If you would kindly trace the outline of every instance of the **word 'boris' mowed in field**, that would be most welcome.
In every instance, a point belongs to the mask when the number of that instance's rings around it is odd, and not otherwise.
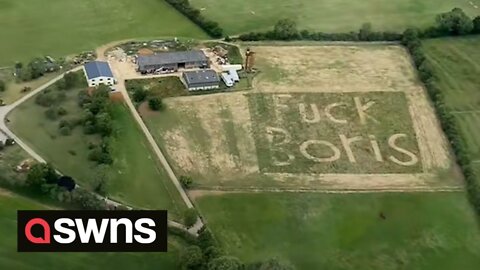
[[[421,171],[420,156],[404,93],[378,92],[374,93],[316,94],[311,93],[266,95],[260,94],[250,95],[249,99],[260,169],[265,172],[283,172],[298,173],[302,172],[319,173],[340,173],[345,172],[368,173],[408,173]]]

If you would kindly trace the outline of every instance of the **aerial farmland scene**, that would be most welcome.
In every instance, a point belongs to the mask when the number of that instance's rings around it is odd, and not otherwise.
[[[258,270],[469,270],[480,269],[480,0],[263,0],[81,0],[0,0],[0,233],[0,269],[101,269]]]

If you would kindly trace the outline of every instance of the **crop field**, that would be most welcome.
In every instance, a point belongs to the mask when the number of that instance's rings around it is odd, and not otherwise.
[[[480,36],[463,38],[449,38],[424,41],[425,51],[436,74],[436,83],[445,95],[446,104],[454,113],[456,119],[461,130],[463,139],[474,160],[480,161],[480,93],[479,89],[480,81],[480,53],[478,49],[480,46]]]
[[[168,209],[172,218],[178,218],[185,207],[177,191],[162,168],[157,162],[142,133],[125,106],[119,104],[114,106],[115,124],[115,134],[111,144],[114,162],[108,171],[109,176],[108,191],[110,197],[136,207],[149,208]],[[85,186],[92,186],[97,173],[94,163],[88,160],[89,144],[98,142],[99,138],[95,135],[85,135],[81,127],[74,128],[70,136],[62,136],[59,132],[58,127],[59,121],[52,121],[45,117],[45,108],[35,104],[35,97],[18,106],[8,117],[11,130],[40,155],[63,173],[71,176]],[[83,88],[66,91],[66,100],[61,104],[68,112],[64,119],[70,119],[80,116],[83,112],[77,104],[76,97]]]
[[[475,216],[463,192],[454,193],[420,193],[328,194],[296,193],[221,194],[197,197],[196,201],[209,226],[226,251],[248,262],[261,260],[265,258],[276,257],[289,261],[299,269],[367,270],[376,269],[388,270],[405,269],[415,270],[434,269],[440,270],[463,269],[476,269],[480,261],[480,234]]]
[[[44,205],[23,197],[19,197],[15,195],[0,189],[0,232],[2,235],[2,239],[0,247],[0,264],[3,269],[39,269],[39,267],[46,269],[64,269],[68,264],[68,269],[84,269],[88,265],[88,269],[175,269],[177,264],[176,260],[177,252],[183,245],[182,241],[174,237],[169,237],[169,253],[74,253],[17,253],[17,210],[42,210],[49,209],[49,206]]]
[[[206,36],[199,28],[163,1],[153,0],[105,0],[101,1],[93,0],[76,1],[72,0],[50,0],[46,6],[43,1],[31,0],[0,0],[0,34],[2,42],[0,42],[0,66],[10,65],[17,61],[25,61],[37,56],[45,55],[62,56],[85,50],[92,50],[100,45],[113,41],[131,38],[170,36],[177,37],[205,38]]]
[[[254,89],[249,91],[201,96],[179,97],[165,99],[167,108],[164,112],[143,114],[143,117],[158,143],[165,150],[174,169],[180,175],[189,175],[194,178],[198,189],[290,189],[299,190],[336,189],[363,190],[453,188],[460,185],[452,170],[447,144],[423,89],[418,82],[407,54],[400,46],[264,46],[251,48],[256,52],[256,64],[260,72],[253,82]]]
[[[215,0],[196,0],[191,2],[195,7],[199,8],[206,17],[216,21],[225,29],[228,34],[235,34],[260,30],[270,30],[279,19],[290,18],[297,21],[299,28],[315,31],[328,32],[357,31],[363,23],[371,22],[374,28],[380,30],[401,31],[409,26],[428,27],[434,23],[435,15],[450,10],[455,7],[460,7],[471,16],[480,14],[480,0],[474,0],[377,0],[359,1],[337,0],[270,0],[266,1],[248,0],[221,1]]]

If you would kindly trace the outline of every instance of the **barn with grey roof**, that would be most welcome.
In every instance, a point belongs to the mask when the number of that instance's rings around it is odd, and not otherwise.
[[[215,71],[210,69],[205,70],[189,71],[183,73],[183,78],[189,91],[206,90],[219,88],[220,80],[218,75]]]
[[[151,73],[159,70],[164,71],[168,70],[172,70],[176,71],[180,68],[204,68],[209,67],[208,59],[202,51],[198,50],[196,51],[190,51],[168,52],[159,53],[154,55],[139,55],[137,59],[138,71],[144,73]]]
[[[85,76],[88,82],[89,87],[95,87],[101,84],[107,85],[113,87],[115,80],[112,72],[108,63],[109,62],[97,61],[93,61],[85,64],[84,69]]]

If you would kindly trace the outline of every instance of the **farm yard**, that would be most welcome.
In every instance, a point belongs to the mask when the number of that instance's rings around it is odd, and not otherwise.
[[[479,90],[480,78],[478,75],[480,71],[480,54],[478,51],[480,44],[480,37],[475,36],[463,38],[447,38],[424,41],[425,51],[436,74],[435,80],[437,85],[445,95],[446,105],[454,114],[461,132],[462,138],[474,161],[480,172],[480,138],[480,94]]]
[[[218,22],[228,34],[233,35],[253,31],[261,31],[270,30],[279,19],[288,18],[296,20],[299,28],[323,32],[345,32],[358,30],[363,23],[371,23],[374,29],[382,31],[395,31],[400,32],[410,26],[425,28],[432,25],[436,14],[448,11],[455,7],[461,8],[471,16],[480,15],[480,1],[476,0],[381,0],[356,1],[338,0],[270,0],[266,1],[246,0],[227,1],[207,0],[196,0],[191,2],[193,6],[201,10],[202,14],[208,18]]]
[[[143,135],[125,105],[115,104],[112,109],[114,116],[114,137],[111,141],[113,163],[106,171],[109,180],[108,191],[110,197],[135,207],[168,209],[172,219],[178,218],[183,211],[185,207],[177,191],[169,180],[161,165],[156,160]],[[65,93],[64,101],[59,104],[68,113],[61,119],[51,120],[46,117],[46,108],[37,105],[34,97],[19,106],[8,116],[10,128],[26,143],[45,159],[55,165],[58,170],[78,180],[81,185],[94,189],[95,181],[103,173],[89,157],[91,145],[99,143],[100,135],[86,135],[81,127],[73,128],[70,135],[62,135],[59,131],[60,120],[73,121],[82,115],[83,111],[77,104],[77,98],[79,91],[84,91],[86,87],[82,86],[69,90],[58,90],[55,85],[45,91]]]
[[[178,252],[184,244],[182,240],[173,236],[169,238],[169,253],[134,253],[74,253],[19,253],[16,246],[17,230],[16,218],[17,214],[17,209],[28,210],[45,210],[51,208],[47,205],[41,204],[33,200],[18,196],[0,189],[0,231],[2,234],[2,243],[0,246],[0,264],[3,269],[38,269],[40,265],[44,269],[53,269],[64,268],[67,264],[69,269],[85,269],[86,264],[91,269],[109,269],[113,268],[124,269],[175,269],[177,264],[176,259]]]
[[[405,51],[397,46],[373,46],[299,46],[252,47],[257,54],[256,65],[260,72],[254,81],[254,89],[249,91],[213,95],[169,98],[164,100],[167,108],[164,112],[144,114],[143,118],[156,140],[169,157],[171,164],[179,175],[191,175],[196,181],[196,189],[277,189],[316,190],[361,189],[365,190],[402,189],[457,188],[460,184],[451,165],[446,143],[426,96],[418,81]],[[397,152],[390,147],[395,139],[400,149],[408,150]]]
[[[476,269],[480,261],[480,235],[474,214],[463,193],[440,193],[332,194],[293,193],[219,194],[209,196],[207,192],[199,192],[204,194],[196,198],[197,203],[209,226],[228,252],[248,262],[260,260],[267,257],[278,257],[290,262],[298,269],[320,269],[363,270],[380,269],[384,270],[403,269],[421,270],[430,269],[446,270],[457,269]]]
[[[163,1],[151,0],[132,1],[126,0],[108,0],[104,1],[88,0],[81,1],[69,0],[51,0],[48,5],[36,0],[2,0],[0,6],[0,35],[2,39],[0,46],[0,66],[12,65],[16,61],[25,61],[40,55],[50,55],[58,57],[93,49],[103,44],[113,41],[134,38],[167,36],[176,37],[203,38],[208,37],[198,27]]]

